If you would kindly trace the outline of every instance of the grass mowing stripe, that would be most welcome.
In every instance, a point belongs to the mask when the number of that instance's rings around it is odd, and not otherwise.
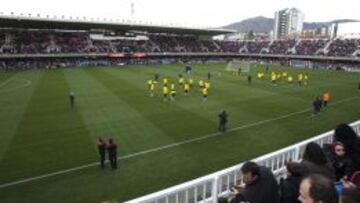
[[[28,104],[24,114],[13,138],[0,164],[0,177],[1,181],[12,179],[12,177],[22,176],[26,177],[32,174],[42,174],[50,170],[58,170],[66,166],[70,167],[76,163],[87,163],[96,156],[90,139],[83,139],[83,136],[88,134],[77,111],[71,111],[68,99],[68,87],[61,69],[54,71],[44,71],[44,75],[39,82]],[[32,142],[36,140],[41,144],[30,149],[26,148],[18,148]],[[71,139],[62,139],[65,137]]]
[[[0,162],[1,164],[4,155],[16,132],[16,130],[24,114],[30,100],[34,91],[37,86],[39,80],[42,76],[42,73],[36,72],[26,73],[22,72],[14,73],[9,74],[7,73],[1,78],[9,78],[3,84],[8,81],[15,80],[18,78],[23,78],[29,81],[33,81],[33,85],[25,89],[18,89],[15,91],[1,91],[4,88],[10,86],[11,90],[11,83],[7,85],[0,88],[0,97],[1,95],[0,104],[0,136],[1,140],[0,145]]]
[[[0,188],[4,188],[20,184],[29,182],[46,178],[71,172],[99,165],[99,163],[97,162],[92,163],[76,167],[59,171],[38,176],[8,183],[2,184],[1,183]],[[132,154],[126,155],[122,157],[118,157],[118,160],[128,159],[134,157],[154,152],[159,151],[178,146],[203,140],[220,135],[221,133],[218,132],[196,138],[187,140],[156,148],[147,150]],[[313,109],[310,108],[295,112],[281,116],[252,123],[245,125],[232,128],[227,131],[230,132],[237,131],[239,130],[252,127],[279,120],[284,119],[296,115],[308,112]],[[340,104],[360,97],[355,96],[338,101],[331,104],[328,106],[332,106]]]
[[[104,138],[113,138],[119,145],[119,154],[128,154],[157,146],[161,146],[171,143],[176,142],[168,136],[157,127],[152,124],[148,119],[143,116],[143,112],[139,112],[138,110],[133,108],[120,98],[119,95],[115,94],[106,86],[105,86],[91,74],[97,74],[97,72],[93,70],[75,69],[77,70],[68,70],[66,74],[75,91],[79,98],[77,103],[84,121],[91,134],[93,141],[97,136],[101,136]],[[120,85],[118,80],[117,80],[116,86]],[[146,132],[145,132],[140,129],[146,129]]]
[[[144,90],[119,75],[112,75],[111,73],[101,70],[97,70],[96,74],[92,74],[96,78],[106,87],[111,91],[120,99],[139,112],[141,112],[142,116],[167,135],[172,137],[170,138],[176,141],[189,138],[194,133],[194,129],[198,133],[203,133],[203,131],[208,129],[214,125],[213,121],[204,118],[197,115],[192,111],[187,110],[178,106],[171,105],[171,102],[161,102],[148,97],[144,97]],[[187,128],[180,128],[177,126],[186,124]],[[176,123],[173,119],[182,120],[182,123]],[[142,98],[149,102],[145,102],[137,98]],[[132,92],[128,90],[132,88]],[[195,120],[198,122],[191,122]]]

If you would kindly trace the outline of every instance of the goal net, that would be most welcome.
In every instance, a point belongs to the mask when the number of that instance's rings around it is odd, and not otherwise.
[[[233,60],[229,61],[225,69],[227,71],[237,73],[249,73],[250,71],[250,66],[251,66],[250,62],[246,61],[236,60]]]

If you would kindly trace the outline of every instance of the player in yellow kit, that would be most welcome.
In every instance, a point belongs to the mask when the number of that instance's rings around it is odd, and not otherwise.
[[[163,94],[163,100],[165,103],[168,99],[168,96],[169,90],[167,86],[168,85],[164,85],[162,90]]]
[[[149,89],[150,96],[153,97],[155,88],[155,83],[151,83]]]
[[[152,80],[148,80],[147,82],[148,88],[149,91],[150,89],[151,84],[153,84],[153,81]]]
[[[276,81],[277,77],[275,73],[271,75],[271,81],[273,85],[276,85]]]
[[[191,77],[189,80],[190,89],[191,88],[193,88],[194,81]]]
[[[207,81],[204,83],[204,87],[208,89],[209,89],[211,85],[209,81]]]
[[[304,85],[307,85],[308,83],[308,75],[306,72],[304,75],[304,80],[303,81]]]
[[[185,95],[188,95],[190,88],[190,84],[186,82],[184,84],[184,91]]]
[[[203,95],[203,100],[204,102],[207,101],[208,93],[208,89],[205,87],[201,89],[202,97]]]
[[[170,87],[170,97],[171,101],[175,101],[176,92],[175,88],[175,84],[173,82]]]
[[[166,78],[167,77],[163,78],[163,83],[165,86],[168,82],[168,79]]]
[[[290,74],[287,79],[288,83],[291,84],[293,83],[293,78]]]
[[[182,88],[183,87],[185,80],[181,75],[179,78],[179,84]]]
[[[197,83],[199,84],[199,88],[202,89],[204,86],[204,82],[205,81],[201,80]]]
[[[301,73],[299,74],[298,75],[298,82],[299,86],[301,86],[303,81],[303,74]]]

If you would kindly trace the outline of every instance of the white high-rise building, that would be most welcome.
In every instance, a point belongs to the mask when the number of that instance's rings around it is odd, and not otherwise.
[[[288,8],[283,10],[277,11],[275,13],[274,36],[273,34],[274,39],[289,38],[295,38],[300,35],[303,27],[304,15],[299,9],[295,8]]]

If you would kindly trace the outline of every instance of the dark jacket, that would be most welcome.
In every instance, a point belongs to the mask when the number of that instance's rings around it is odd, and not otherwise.
[[[110,144],[107,146],[108,154],[109,152],[109,156],[110,160],[112,158],[116,158],[117,154],[117,145],[115,144]]]
[[[298,200],[299,192],[299,188],[301,181],[303,177],[301,176],[291,176],[289,177],[281,180],[280,185],[280,191],[281,197],[280,202],[283,203],[300,203]]]
[[[226,124],[228,120],[228,116],[226,112],[223,112],[219,114],[220,123],[222,124]]]
[[[335,171],[336,180],[338,181],[346,175],[351,174],[354,170],[353,164],[351,159],[347,156],[347,153],[342,157],[337,156],[333,151],[331,148],[331,146],[327,147],[330,149],[326,150],[325,151],[325,152],[331,163]]]
[[[263,166],[260,166],[260,175],[257,180],[245,186],[245,189],[241,192],[235,196],[235,198],[230,202],[233,203],[247,202],[250,203],[279,203],[280,198],[279,193],[279,187],[274,175],[273,174],[270,169],[267,168]]]
[[[305,160],[304,160],[300,163],[302,164],[306,167],[307,171],[308,174],[317,173],[317,174],[321,174],[325,176],[334,181],[336,180],[335,173],[335,171],[331,164],[332,163],[328,163],[323,165],[318,165],[309,161]]]
[[[97,143],[99,154],[100,156],[105,157],[105,154],[107,147],[106,143],[100,142],[98,143]]]
[[[350,142],[344,143],[346,152],[353,165],[353,172],[360,170],[360,138],[353,140]]]

